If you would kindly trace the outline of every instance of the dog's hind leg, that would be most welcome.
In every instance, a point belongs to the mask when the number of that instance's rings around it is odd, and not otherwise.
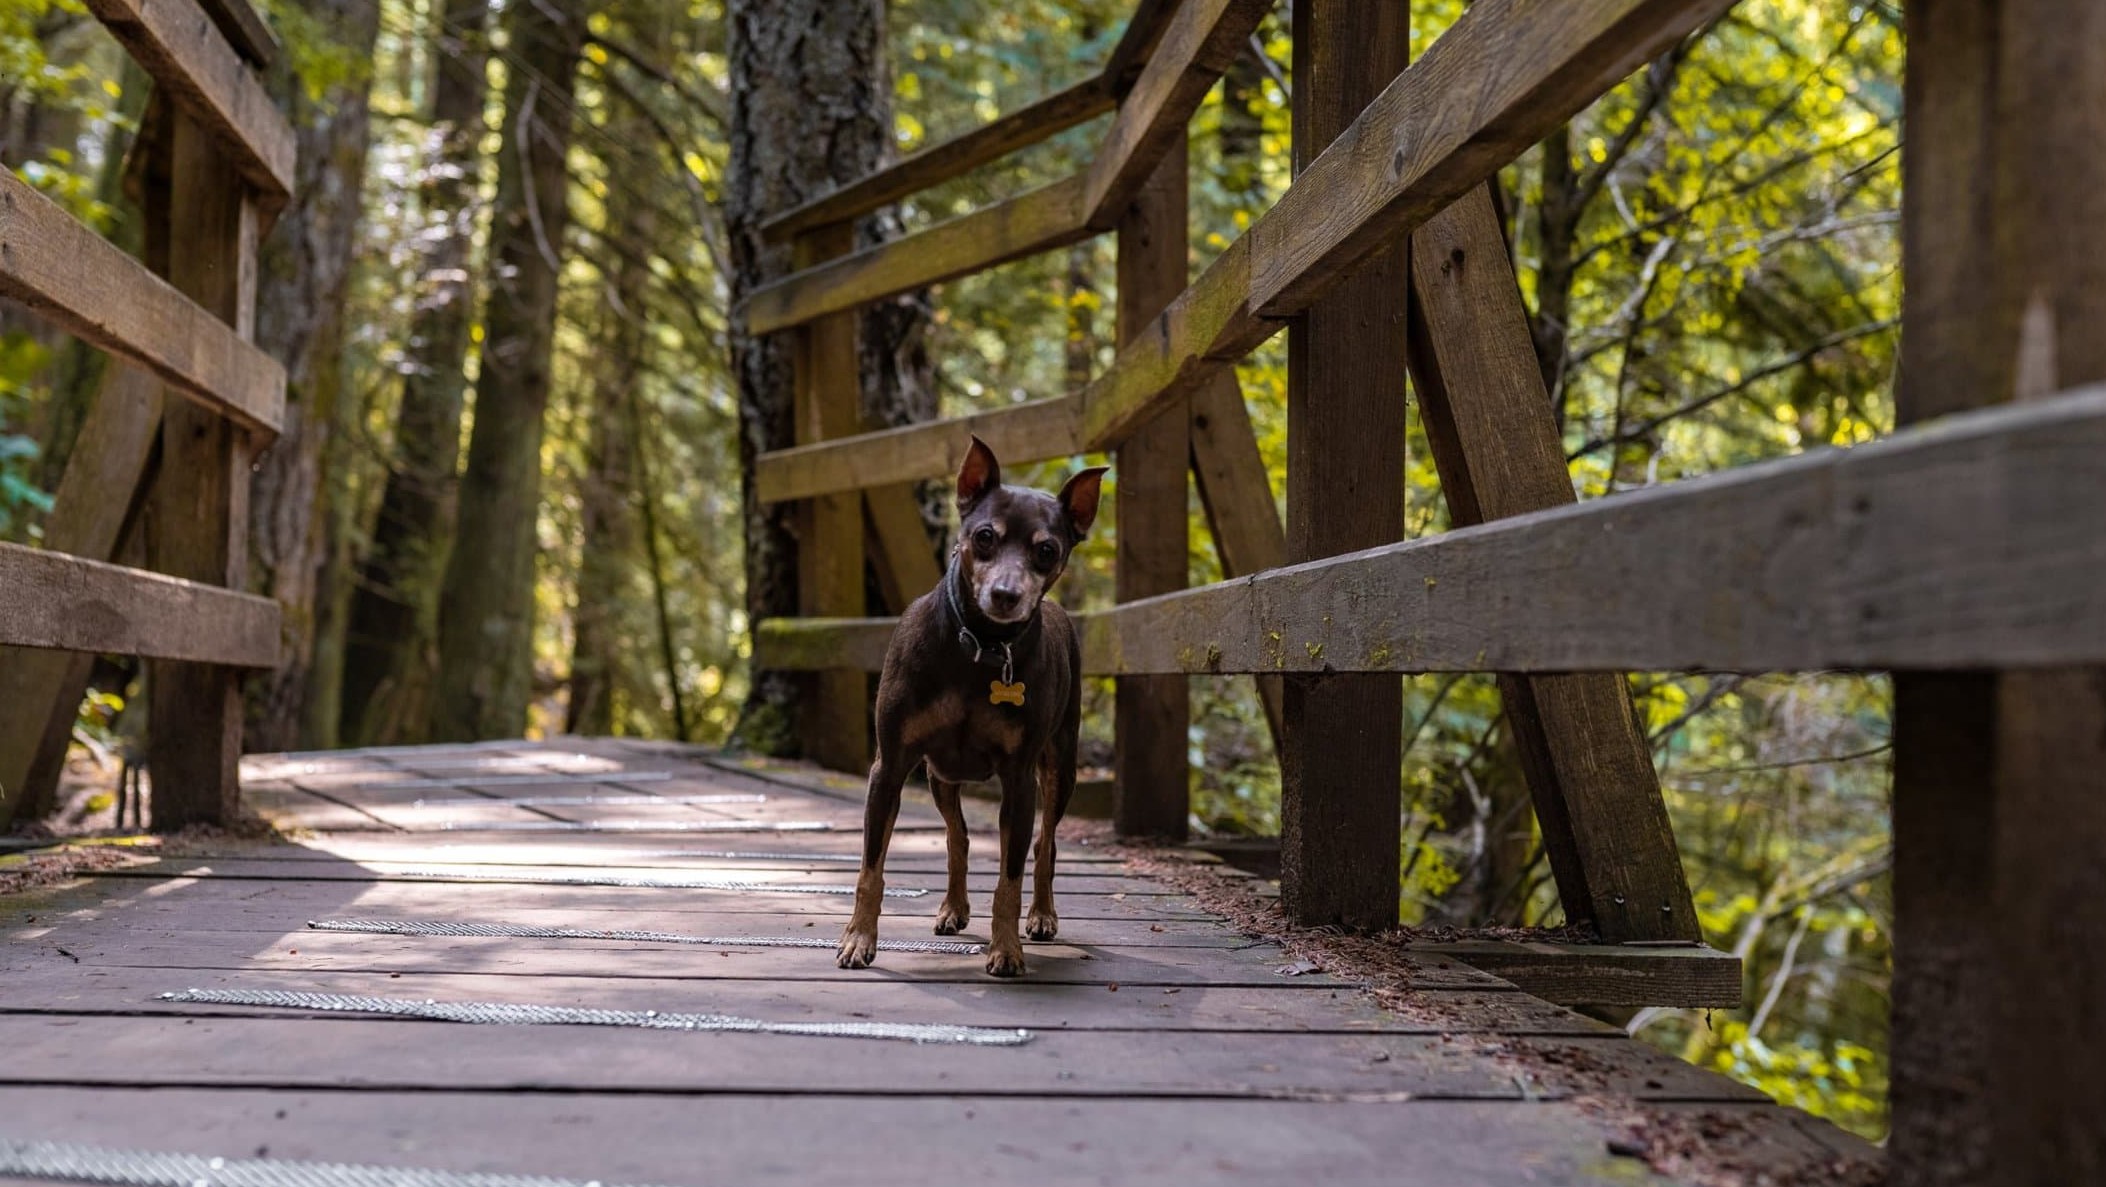
[[[881,746],[879,756],[873,764],[869,778],[861,862],[852,917],[842,935],[837,954],[837,967],[852,969],[865,968],[874,961],[884,885],[883,868],[899,806],[905,777],[920,756],[907,757],[898,747]]]
[[[948,869],[947,890],[934,926],[935,935],[954,935],[963,930],[971,916],[966,881],[969,840],[960,800],[960,784],[936,777],[932,771],[929,778],[932,795],[946,826]]]
[[[990,942],[985,971],[996,977],[1022,976],[1026,969],[1019,931],[1022,873],[1031,849],[1036,777],[1035,763],[1020,762],[1011,764],[1001,771],[1002,795],[1000,810],[1000,868],[990,914]]]

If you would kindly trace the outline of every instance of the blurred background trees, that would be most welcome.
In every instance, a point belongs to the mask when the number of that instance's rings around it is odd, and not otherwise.
[[[255,586],[286,604],[289,665],[250,687],[257,745],[309,748],[571,730],[725,742],[780,746],[782,692],[747,671],[751,618],[780,608],[788,522],[742,506],[742,460],[788,439],[780,350],[735,337],[728,311],[739,294],[787,265],[753,230],[766,213],[1089,74],[1124,27],[1122,0],[562,0],[275,0],[266,7],[289,48],[275,84],[301,135],[300,193],[267,242],[258,335],[291,372],[288,433],[260,462],[252,528]],[[1504,215],[1581,497],[1595,499],[1751,460],[1867,440],[1891,427],[1898,279],[1901,18],[1894,0],[1748,0],[1635,76],[1501,176]],[[1710,940],[1748,958],[1749,1006],[1732,1014],[1649,1011],[1630,1021],[1642,1035],[1871,1135],[1883,1132],[1887,968],[1887,692],[1883,679],[1634,676]],[[864,318],[865,412],[874,424],[949,415],[1070,390],[1110,358],[1112,246],[1100,240],[885,305]],[[1433,676],[1407,682],[1404,920],[1418,924],[1557,923],[1554,895],[1489,678]],[[0,0],[0,161],[122,243],[129,229],[121,160],[144,110],[145,82],[73,0]],[[1285,11],[1273,14],[1202,110],[1191,137],[1194,262],[1209,261],[1286,187],[1290,58]],[[0,304],[0,538],[34,542],[102,363],[94,354]],[[1262,715],[1247,681],[1194,680],[1195,826],[1220,835],[1276,832],[1277,783]],[[1100,120],[869,221],[867,243],[1066,175],[1091,153]],[[1240,373],[1276,483],[1284,460],[1284,344],[1274,342]],[[1117,475],[1109,515],[1060,594],[1070,607],[1110,601]],[[1413,534],[1443,531],[1447,514],[1414,421],[1407,508]],[[106,662],[82,728],[92,738],[122,702],[130,673]],[[1109,686],[1092,688],[1086,750],[1102,762],[1109,742]],[[1460,12],[1463,0],[1420,0],[1420,49]],[[1192,578],[1219,576],[1195,499]],[[1064,465],[1018,474],[1050,485]]]

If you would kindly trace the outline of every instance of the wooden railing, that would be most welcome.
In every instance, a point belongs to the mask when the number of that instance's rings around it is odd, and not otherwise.
[[[155,828],[228,820],[236,810],[242,719],[240,672],[278,663],[279,607],[243,591],[250,462],[281,430],[286,380],[283,368],[252,344],[258,239],[292,191],[295,141],[256,73],[277,50],[267,28],[243,0],[88,0],[88,7],[154,79],[154,90],[127,168],[144,225],[145,263],[123,253],[10,172],[0,171],[0,292],[113,356],[65,471],[40,550],[0,544],[0,786],[0,822],[51,794],[94,653],[130,654],[150,660],[149,737]],[[109,562],[134,557],[153,571]]]

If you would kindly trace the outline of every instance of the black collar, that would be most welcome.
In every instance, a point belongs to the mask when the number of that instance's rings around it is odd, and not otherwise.
[[[1039,624],[1040,608],[1035,606],[1030,616],[1019,624],[997,624],[982,617],[977,626],[966,614],[958,589],[961,576],[955,555],[943,578],[946,604],[958,626],[957,637],[961,647],[970,653],[974,661],[1000,663],[1006,672],[1013,669],[1013,649]]]

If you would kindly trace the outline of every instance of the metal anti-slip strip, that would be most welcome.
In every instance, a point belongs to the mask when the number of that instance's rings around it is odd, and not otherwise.
[[[415,808],[498,807],[611,806],[745,804],[766,802],[767,796],[757,793],[732,793],[662,796],[643,793],[630,794],[596,795],[532,796],[513,798],[482,796],[452,797],[414,800],[409,806]]]
[[[388,876],[411,880],[476,881],[562,885],[713,890],[726,892],[804,894],[853,896],[854,886],[810,884],[786,884],[746,880],[710,878],[640,877],[605,875],[566,875],[495,873],[464,871],[405,870],[388,872]],[[920,898],[930,893],[924,888],[887,888],[881,893],[888,898]]]
[[[1018,1028],[986,1028],[939,1024],[860,1022],[771,1022],[734,1016],[484,1002],[450,1002],[294,991],[193,989],[159,995],[162,1001],[377,1014],[473,1024],[502,1025],[578,1025],[632,1027],[667,1030],[726,1032],[903,1041],[912,1043],[981,1046],[1018,1046],[1032,1039],[1031,1031]]]
[[[718,821],[662,821],[640,820],[590,821],[550,821],[445,822],[408,831],[567,832],[757,833],[774,832],[824,832],[833,830],[832,823],[821,821],[795,821],[777,822],[734,820]],[[501,805],[501,801],[485,801],[491,805]]]
[[[604,1187],[599,1181],[571,1180],[546,1176],[268,1159],[239,1159],[0,1138],[0,1175],[133,1187]]]
[[[821,937],[773,936],[701,936],[660,931],[616,929],[605,930],[471,922],[367,919],[325,919],[308,921],[309,929],[328,932],[420,936],[570,939],[632,941],[703,946],[836,949],[837,941]],[[879,940],[880,951],[952,955],[977,955],[985,952],[985,946],[979,943],[912,940]]]

